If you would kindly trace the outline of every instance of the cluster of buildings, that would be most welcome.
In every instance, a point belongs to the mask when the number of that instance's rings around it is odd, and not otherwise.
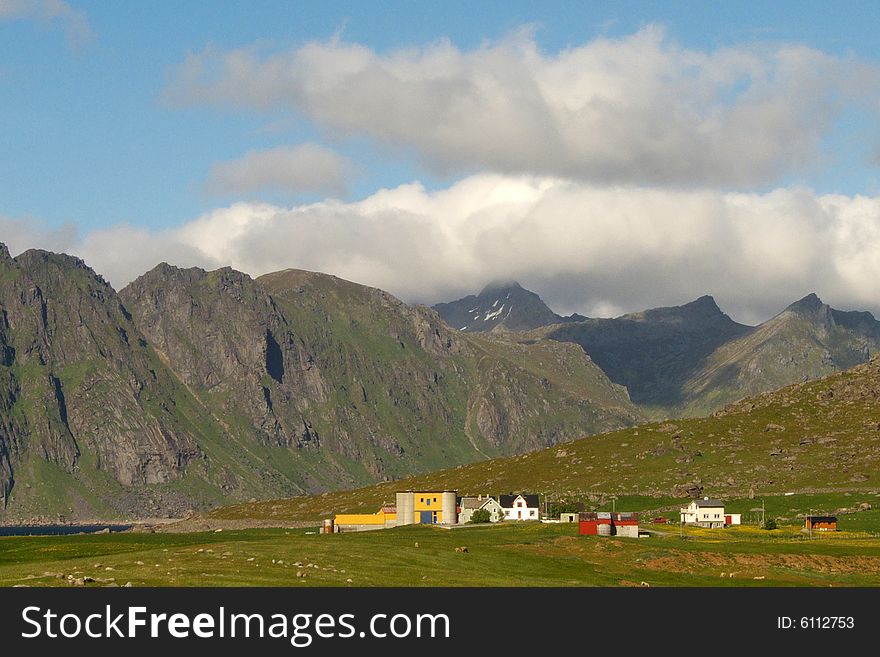
[[[337,514],[333,521],[326,521],[324,532],[362,531],[417,524],[450,526],[470,523],[477,511],[486,511],[490,522],[511,521],[537,521],[541,519],[538,494],[483,495],[459,497],[456,490],[435,491],[400,491],[396,493],[396,504],[383,506],[373,514]],[[581,512],[561,514],[560,522],[577,522],[580,535],[616,536],[639,537],[639,515],[632,512]],[[684,524],[708,528],[719,528],[741,524],[741,513],[727,513],[721,500],[703,497],[680,509],[680,521]],[[806,519],[808,524],[812,521],[814,530],[832,528],[831,518],[814,517]]]
[[[476,511],[483,509],[489,513],[490,522],[509,520],[519,521],[540,519],[538,494],[514,494],[490,496],[459,497],[454,490],[439,491],[400,491],[396,493],[396,506],[382,506],[375,514],[337,514],[329,531],[341,532],[379,529],[416,524],[443,525],[447,526],[469,523]]]

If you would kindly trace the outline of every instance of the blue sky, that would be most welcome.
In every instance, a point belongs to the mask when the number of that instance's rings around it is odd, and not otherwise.
[[[124,226],[153,235],[191,225],[196,219],[241,203],[293,210],[338,196],[351,213],[354,201],[373,199],[378,190],[420,181],[426,194],[452,189],[474,176],[552,176],[607,189],[626,184],[666,193],[758,194],[768,204],[771,191],[808,189],[813,196],[877,197],[880,192],[880,137],[875,69],[880,65],[880,7],[877,3],[535,2],[92,2],[84,0],[0,0],[0,219],[22,246],[55,246],[59,239],[46,237],[65,223],[77,229],[68,250],[94,255],[89,236]],[[631,159],[618,162],[616,144],[587,144],[569,154],[567,163],[528,166],[532,144],[502,143],[473,147],[444,144],[442,135],[421,136],[433,128],[428,118],[413,117],[413,128],[382,127],[382,115],[363,120],[335,111],[333,97],[309,97],[284,75],[278,84],[292,84],[288,95],[274,95],[268,85],[257,90],[266,102],[247,97],[223,58],[240,51],[255,54],[251,75],[273,75],[273,58],[300,52],[310,42],[322,43],[333,66],[345,59],[347,47],[364,48],[385,72],[404,70],[395,54],[407,48],[425,55],[413,58],[418,86],[434,80],[431,55],[445,42],[462,61],[449,70],[449,84],[462,84],[502,70],[495,62],[508,57],[515,67],[500,74],[502,81],[516,78],[517,47],[500,46],[524,32],[523,64],[532,45],[542,57],[535,79],[545,82],[557,73],[559,54],[605,41],[619,45],[610,68],[625,88],[631,71],[643,75],[636,58],[643,34],[648,53],[672,54],[662,66],[683,67],[670,74],[692,94],[680,108],[706,121],[693,134],[709,133],[720,120],[719,133],[678,154],[676,142],[689,142],[680,125],[664,125],[659,104],[656,127],[645,127],[644,138],[657,144],[636,144]],[[785,91],[774,97],[773,85],[788,72],[778,54],[789,48],[808,49],[788,83],[808,100],[815,88],[822,99],[795,121],[781,126],[775,152],[763,153],[744,131],[745,119],[709,116],[729,108],[724,101],[705,101],[703,94],[741,94],[729,81],[713,86],[712,78],[739,67],[767,66],[766,99],[742,108],[755,126],[783,120]],[[595,292],[604,276],[578,271],[575,280],[591,294],[559,293],[557,305],[565,310],[605,312],[633,309],[644,297],[621,289]],[[280,161],[308,169],[315,156],[292,151],[305,143],[322,148],[324,182],[303,183],[301,170],[296,184],[270,184],[264,180],[269,162],[260,155],[278,148]],[[474,269],[458,283],[428,281],[399,293],[424,300],[464,290],[489,277],[529,274]],[[255,259],[224,248],[187,244],[200,252],[191,264],[216,265],[226,257],[241,267]],[[208,62],[200,72],[206,85],[183,85],[181,72],[191,57]],[[839,86],[808,74],[811,60],[831,59],[826,77],[847,77]],[[534,274],[533,286],[548,288],[574,273]],[[512,122],[508,134],[515,141],[520,133],[565,130]],[[873,297],[873,290],[846,295],[842,281],[833,293],[852,305]],[[327,255],[325,260],[280,262],[292,266],[337,266],[341,257]],[[765,315],[777,300],[773,297],[748,310],[741,301],[743,316]],[[366,267],[350,271],[378,285],[390,279]],[[670,175],[649,157],[670,148]],[[120,284],[136,274],[98,263]],[[493,53],[488,68],[467,58],[483,48]],[[695,90],[689,87],[687,66],[694,66],[701,81]],[[436,90],[424,91],[411,105],[422,108]],[[211,66],[228,79],[211,87]],[[347,261],[376,258],[375,253],[349,253]],[[407,86],[393,87],[408,108]],[[388,116],[386,122],[406,124],[410,116]],[[314,71],[306,86],[320,83],[322,72]],[[738,57],[755,57],[751,64],[730,63]],[[383,104],[361,94],[356,103]],[[473,68],[460,80],[455,66]],[[592,163],[595,148],[609,151]],[[713,148],[730,150],[714,160]]]
[[[681,2],[566,2],[539,4],[531,2],[192,2],[73,2],[69,4],[85,14],[94,35],[73,49],[64,37],[64,25],[25,20],[0,22],[0,116],[4,144],[0,167],[3,190],[0,212],[10,216],[33,216],[52,223],[75,221],[85,228],[124,221],[154,226],[174,225],[210,208],[216,199],[206,198],[200,189],[213,161],[229,159],[251,149],[318,139],[318,134],[307,121],[293,119],[272,131],[273,117],[241,114],[210,108],[179,110],[162,105],[161,92],[171,69],[189,53],[211,45],[227,50],[264,40],[280,50],[341,34],[346,41],[366,44],[379,51],[425,44],[446,37],[465,50],[531,25],[541,47],[551,53],[602,35],[626,35],[651,22],[665,25],[670,37],[691,48],[708,49],[759,41],[785,41],[806,44],[829,53],[877,60],[880,6],[872,2],[832,4],[821,2],[729,3]],[[842,145],[837,164],[807,176],[791,177],[822,191],[876,192],[877,170],[867,165],[865,146],[850,137],[852,129],[844,123],[828,139]],[[362,139],[343,142],[340,149],[365,162],[366,172],[350,190],[350,196],[364,197],[379,187],[418,179],[432,184],[436,178],[402,156],[377,156]],[[275,193],[270,200],[291,202],[302,197]]]

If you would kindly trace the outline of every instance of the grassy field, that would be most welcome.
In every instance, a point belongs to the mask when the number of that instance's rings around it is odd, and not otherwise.
[[[807,537],[793,524],[770,532],[751,526],[715,530],[687,529],[680,538],[678,526],[646,525],[655,535],[641,539],[580,537],[574,524],[505,523],[494,526],[473,526],[450,530],[418,526],[370,532],[321,535],[313,529],[264,529],[176,534],[152,533],[0,538],[0,586],[116,586],[378,586],[641,586],[643,582],[655,586],[880,586],[880,538],[874,533],[858,529],[859,522],[844,531]],[[876,526],[877,513],[872,511],[860,519]],[[467,553],[454,550],[466,545]]]

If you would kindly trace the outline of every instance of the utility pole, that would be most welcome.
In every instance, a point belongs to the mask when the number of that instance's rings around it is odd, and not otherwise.
[[[812,509],[809,509],[809,514],[807,519],[810,541],[812,538]]]

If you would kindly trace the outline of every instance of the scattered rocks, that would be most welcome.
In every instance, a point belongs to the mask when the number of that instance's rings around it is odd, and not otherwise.
[[[781,425],[774,423],[768,423],[763,430],[764,432],[777,431],[785,431],[785,427]]]

